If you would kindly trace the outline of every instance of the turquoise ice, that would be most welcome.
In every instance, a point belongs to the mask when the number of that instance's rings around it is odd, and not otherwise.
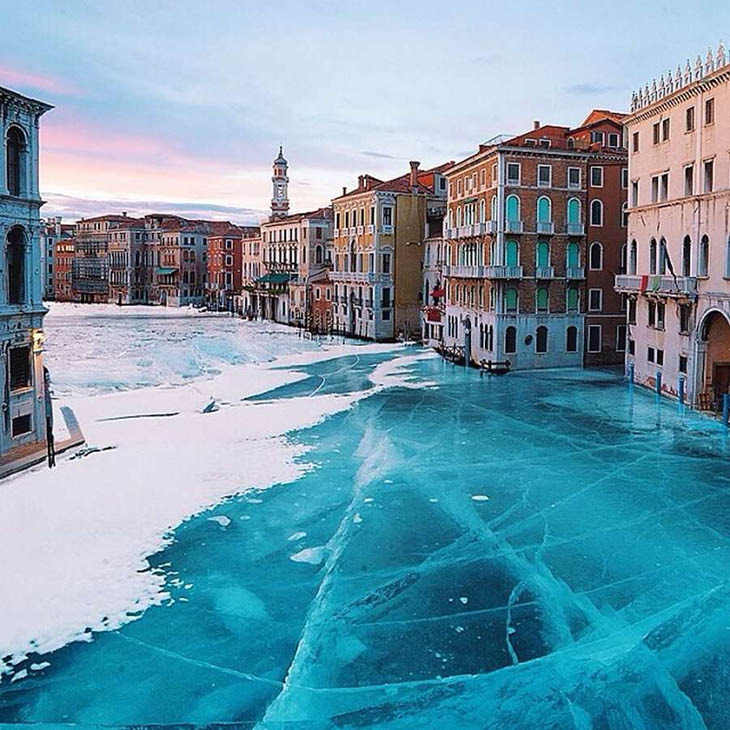
[[[317,466],[303,478],[228,501],[178,527],[173,545],[153,558],[153,567],[166,572],[171,600],[122,628],[28,661],[51,664],[0,688],[0,721],[113,725],[234,722],[250,728],[529,729],[727,728],[730,724],[730,561],[730,504],[727,435],[720,425],[638,389],[631,393],[620,376],[604,372],[557,371],[486,377],[433,359],[410,366],[412,384],[432,382],[431,386],[377,391],[350,410],[290,438],[312,447],[305,459]],[[266,399],[371,389],[368,373],[390,355],[355,355],[306,367],[309,378],[260,396]]]

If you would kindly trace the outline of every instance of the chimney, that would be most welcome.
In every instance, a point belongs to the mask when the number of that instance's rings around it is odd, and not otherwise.
[[[359,175],[358,180],[358,188],[363,188],[364,186],[365,175]]]
[[[418,183],[418,170],[420,163],[417,161],[410,161],[410,188],[416,188]]]
[[[127,211],[122,211],[122,216],[125,217],[127,216]]]
[[[342,194],[343,196],[346,195],[347,191],[347,187],[345,186],[343,186],[342,190]]]
[[[533,130],[535,130],[539,129],[541,125],[539,120],[535,120],[534,122],[533,120]]]

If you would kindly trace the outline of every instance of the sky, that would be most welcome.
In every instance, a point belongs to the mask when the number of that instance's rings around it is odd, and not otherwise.
[[[41,215],[61,215],[66,219],[124,210],[132,214],[166,210],[177,214],[250,223],[267,215],[271,196],[271,165],[281,143],[289,163],[291,212],[323,206],[365,172],[384,179],[407,172],[409,159],[428,167],[463,158],[495,134],[527,132],[533,121],[577,126],[593,107],[627,111],[632,91],[719,43],[730,26],[728,3],[658,2],[646,3],[524,2],[516,3],[414,1],[242,0],[35,0],[31,3],[0,0],[0,28],[12,28],[0,45],[0,84],[55,105],[41,122],[41,191],[46,202]]]

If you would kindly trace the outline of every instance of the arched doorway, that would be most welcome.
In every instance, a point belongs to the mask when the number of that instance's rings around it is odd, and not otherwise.
[[[704,315],[699,327],[699,338],[704,357],[700,362],[702,369],[698,374],[701,378],[702,389],[700,393],[700,405],[705,408],[710,407],[716,410],[722,409],[723,394],[730,393],[730,322],[727,315],[719,310],[711,310]]]

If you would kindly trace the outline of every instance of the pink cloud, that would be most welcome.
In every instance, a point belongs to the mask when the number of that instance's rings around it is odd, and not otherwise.
[[[50,93],[77,96],[82,94],[81,90],[65,80],[50,76],[14,69],[0,62],[0,85],[8,87],[28,87]]]

